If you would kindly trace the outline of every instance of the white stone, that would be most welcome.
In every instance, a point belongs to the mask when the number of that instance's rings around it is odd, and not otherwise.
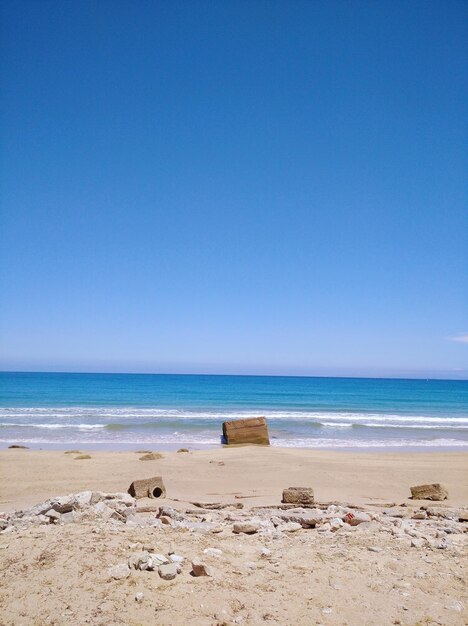
[[[204,549],[203,552],[205,555],[216,557],[220,557],[223,555],[223,551],[217,548],[214,548],[211,547]]]
[[[342,519],[338,518],[333,518],[330,523],[330,528],[332,531],[336,531],[343,527],[344,525],[344,523]]]
[[[158,569],[159,575],[162,579],[167,580],[173,580],[181,571],[180,566],[176,563],[169,563],[161,565]]]
[[[184,557],[180,555],[172,553],[169,557],[170,561],[174,563],[180,563],[184,561]]]
[[[150,553],[148,561],[148,569],[155,569],[160,566],[162,565],[169,564],[169,561],[164,555],[160,554]]]
[[[91,502],[93,496],[93,492],[91,491],[83,491],[85,492],[80,492],[76,494],[75,493],[74,499],[77,507],[79,508],[83,508],[88,506],[92,503]]]
[[[126,579],[130,574],[130,569],[126,563],[120,563],[120,564],[110,567],[108,571],[110,577],[116,580]]]
[[[146,551],[140,551],[130,555],[128,561],[128,565],[130,568],[143,570],[143,571],[148,569],[148,564],[150,557],[150,553]]]
[[[137,592],[135,595],[135,601],[139,603],[141,603],[143,600],[144,596],[143,592]]]

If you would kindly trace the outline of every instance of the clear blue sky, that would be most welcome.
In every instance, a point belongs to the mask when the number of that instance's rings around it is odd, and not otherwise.
[[[22,370],[121,371],[431,376],[468,377],[467,217],[465,175],[467,171],[467,3],[456,1],[218,1],[10,1],[2,3],[1,133],[1,368]]]

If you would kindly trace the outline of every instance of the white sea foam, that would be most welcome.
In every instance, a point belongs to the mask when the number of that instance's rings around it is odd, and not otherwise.
[[[61,419],[97,418],[95,420],[110,421],[143,419],[147,420],[152,419],[192,419],[212,421],[239,419],[256,415],[262,415],[270,420],[285,421],[318,422],[327,426],[365,423],[373,425],[391,423],[395,425],[403,424],[434,426],[453,426],[468,427],[468,415],[458,416],[444,416],[365,412],[350,412],[312,411],[268,409],[223,410],[196,410],[126,407],[52,407],[16,408],[4,407],[0,409],[0,419]]]

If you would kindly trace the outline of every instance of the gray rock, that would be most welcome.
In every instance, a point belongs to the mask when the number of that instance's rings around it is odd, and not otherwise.
[[[421,538],[416,538],[418,537],[411,539],[411,547],[418,548],[423,548],[426,544],[425,540]]]
[[[193,559],[192,564],[192,571],[193,575],[197,577],[202,576],[207,576],[212,577],[214,573],[214,570],[199,559]]]
[[[61,516],[61,521],[62,523],[67,524],[75,522],[77,519],[76,513],[73,511],[68,511],[70,512],[63,513]]]
[[[301,524],[297,522],[290,521],[282,524],[278,526],[278,530],[282,532],[288,532],[290,533],[295,532],[302,529],[303,528]]]
[[[245,534],[255,534],[260,530],[261,526],[258,522],[238,522],[233,525],[233,532],[236,534],[244,533]]]
[[[51,509],[45,513],[45,516],[50,519],[50,523],[58,523],[62,517],[61,514],[53,509]]]
[[[162,579],[167,580],[173,580],[181,571],[180,565],[176,563],[171,563],[167,564],[160,565],[158,569],[159,575]]]
[[[81,509],[87,507],[91,505],[91,501],[93,497],[93,492],[91,491],[86,491],[75,494],[74,498],[76,507]]]
[[[121,563],[109,568],[108,573],[110,577],[116,580],[126,579],[130,574],[130,569],[126,563]]]
[[[143,571],[149,569],[148,564],[150,557],[150,553],[147,551],[140,551],[130,555],[128,561],[128,565],[130,568],[142,570]]]
[[[109,519],[116,513],[111,507],[107,506],[108,505],[101,501],[92,506],[92,511],[96,517],[104,519]]]

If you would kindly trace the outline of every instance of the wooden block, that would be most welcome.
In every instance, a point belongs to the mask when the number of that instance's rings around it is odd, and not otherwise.
[[[314,493],[312,488],[306,487],[291,487],[283,490],[282,501],[283,503],[294,504],[314,504]]]
[[[448,493],[447,489],[438,483],[433,484],[427,484],[410,487],[412,499],[419,500],[426,499],[424,500],[440,501],[444,500],[448,498]]]
[[[165,487],[161,476],[157,476],[151,478],[133,481],[128,490],[128,493],[137,499],[146,497],[153,498],[164,498],[166,494]]]
[[[268,445],[270,444],[266,420],[265,417],[257,417],[224,422],[223,425],[223,434],[226,444],[230,445],[237,444],[247,444]]]

